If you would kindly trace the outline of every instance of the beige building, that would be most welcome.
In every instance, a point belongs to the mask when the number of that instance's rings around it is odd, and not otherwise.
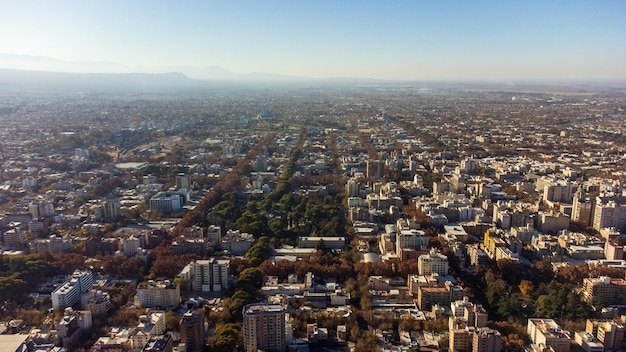
[[[463,289],[459,286],[453,284],[447,281],[444,285],[432,286],[419,286],[417,294],[417,303],[420,310],[430,310],[435,305],[448,306],[453,302],[459,300],[463,297]]]
[[[600,277],[596,278],[587,278],[583,279],[583,300],[590,304],[615,305],[622,305],[626,304],[626,281],[623,279],[618,279],[607,277]]]
[[[604,228],[613,227],[619,230],[626,230],[626,205],[612,199],[605,199],[602,197],[596,197],[595,206],[593,213],[593,222],[592,224],[593,228],[599,231]]]
[[[473,339],[472,332],[468,329],[454,329],[450,330],[449,345],[449,351],[454,352],[471,352],[472,343]]]
[[[610,321],[592,320],[588,318],[585,331],[591,334],[599,340],[603,345],[605,350],[615,350],[623,347],[625,334],[623,325]]]
[[[499,331],[488,328],[480,328],[475,330],[472,337],[472,352],[500,352],[502,349],[502,340],[501,335]]]
[[[556,352],[569,352],[571,348],[571,342],[572,340],[568,332],[562,330],[558,324],[553,319],[546,319],[532,318],[528,320],[527,331],[532,342],[537,345],[542,345],[551,347]]]
[[[137,288],[137,293],[135,297],[135,303],[143,307],[154,308],[160,308],[162,309],[170,307],[176,307],[180,302],[180,289],[178,285],[172,283],[168,280],[160,281],[149,280],[148,282],[140,283]]]
[[[418,258],[418,271],[419,275],[429,275],[433,273],[436,273],[440,275],[448,275],[448,258],[437,250],[436,248],[432,248],[430,252],[427,254],[420,255]]]

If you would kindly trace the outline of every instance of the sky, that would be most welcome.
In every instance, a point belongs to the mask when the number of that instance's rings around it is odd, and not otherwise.
[[[0,53],[42,56],[71,61],[102,61],[118,63],[139,72],[159,72],[173,68],[218,66],[236,73],[258,72],[316,78],[351,77],[405,80],[600,80],[626,78],[626,1],[553,0],[487,1],[432,1],[422,0],[374,1],[324,0],[314,1],[258,0],[191,1],[121,0],[35,0],[21,1],[1,0],[0,23]]]

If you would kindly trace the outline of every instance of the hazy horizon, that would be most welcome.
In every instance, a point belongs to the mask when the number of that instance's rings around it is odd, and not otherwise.
[[[284,1],[242,2],[187,1],[172,3],[141,1],[88,2],[72,0],[50,2],[39,0],[27,2],[9,2],[0,14],[0,31],[8,35],[0,37],[0,53],[50,58],[61,61],[59,65],[76,65],[76,72],[136,72],[141,73],[182,72],[193,78],[209,73],[226,77],[233,74],[263,73],[304,78],[355,78],[393,80],[526,81],[589,81],[626,79],[626,2],[618,1],[491,2],[362,2],[288,2]],[[0,68],[41,69],[32,61],[16,58],[23,67],[7,67],[10,63],[0,61]]]

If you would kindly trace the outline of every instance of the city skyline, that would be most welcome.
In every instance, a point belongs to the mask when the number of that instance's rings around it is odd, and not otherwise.
[[[201,2],[165,3],[112,1],[104,3],[62,0],[57,2],[13,2],[5,6],[0,17],[0,31],[7,34],[0,39],[0,53],[47,57],[70,62],[88,62],[93,71],[110,72],[164,72],[216,66],[238,74],[259,72],[297,77],[314,78],[346,77],[397,80],[617,80],[626,78],[626,4],[619,1],[586,2],[582,1],[526,2],[513,4],[488,1],[431,3],[402,1],[393,3],[371,2],[305,2],[291,3],[284,1],[252,2]],[[30,68],[26,67],[8,67],[0,61],[0,68]]]

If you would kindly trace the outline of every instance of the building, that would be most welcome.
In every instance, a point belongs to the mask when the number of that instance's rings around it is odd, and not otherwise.
[[[536,227],[540,232],[546,233],[555,234],[562,230],[565,230],[569,228],[570,221],[570,217],[564,214],[558,213],[539,212],[536,220],[537,222]]]
[[[121,207],[119,198],[108,198],[104,201],[103,210],[103,215],[105,220],[109,220],[116,219],[121,216],[120,207]]]
[[[485,265],[490,262],[490,258],[488,254],[480,248],[478,244],[475,244],[466,246],[468,255],[470,259],[470,264],[474,266],[477,265]]]
[[[603,352],[605,351],[604,347],[600,341],[595,337],[591,334],[584,331],[579,331],[574,333],[574,340],[577,345],[581,347],[583,351],[588,352]]]
[[[622,348],[624,342],[625,332],[623,325],[610,321],[592,320],[588,318],[585,331],[591,334],[599,340],[603,345],[605,350],[616,350]]]
[[[417,303],[420,310],[430,310],[435,305],[448,306],[453,302],[462,299],[463,295],[463,288],[450,282],[444,283],[446,284],[433,286],[417,286]]]
[[[66,308],[63,316],[59,322],[56,325],[58,336],[61,340],[64,347],[69,350],[77,348],[91,329],[93,322],[91,311],[75,311],[70,308]]]
[[[140,348],[147,345],[150,341],[151,337],[161,335],[166,331],[165,315],[165,311],[149,311],[148,314],[141,315],[139,318],[139,323],[136,328],[134,333],[131,337],[134,348]]]
[[[162,212],[168,212],[177,211],[181,209],[183,201],[179,193],[175,192],[159,192],[151,198],[149,202],[150,210],[158,210]]]
[[[137,288],[137,293],[135,297],[135,303],[142,307],[153,308],[158,308],[162,309],[166,308],[175,307],[180,303],[180,287],[177,285],[172,283],[168,280],[160,281],[149,280],[148,282],[140,283]]]
[[[185,344],[187,352],[202,352],[206,346],[205,335],[204,322],[202,314],[188,312],[184,314],[180,324],[180,342]]]
[[[586,197],[582,184],[581,184],[575,194],[573,198],[572,213],[572,220],[581,223],[586,226],[591,226],[593,223],[593,213],[595,206],[595,198],[592,200]]]
[[[89,310],[93,316],[105,316],[112,306],[109,294],[105,292],[97,290],[89,290],[89,291],[81,295],[81,305],[85,310]]]
[[[547,347],[551,347],[556,352],[569,352],[571,348],[571,338],[568,332],[564,331],[554,320],[550,319],[530,318],[532,319],[528,319],[527,332],[532,342],[538,345],[542,344]]]
[[[473,334],[469,329],[453,329],[449,331],[449,351],[454,352],[472,352],[471,346],[472,348]]]
[[[143,243],[143,239],[142,237],[138,237],[134,234],[132,234],[128,236],[128,237],[121,240],[123,254],[128,257],[132,257],[136,255],[137,253],[138,248],[142,247]]]
[[[379,160],[368,160],[366,163],[366,177],[368,178],[377,179],[381,179],[383,175],[383,170],[384,162]]]
[[[242,233],[238,230],[228,230],[225,236],[221,239],[220,244],[220,248],[228,252],[233,255],[244,255],[254,242],[254,235],[247,233]]]
[[[27,342],[30,338],[30,335],[26,334],[0,334],[0,347],[2,347],[2,351],[11,352],[24,352],[28,351]]]
[[[18,226],[7,231],[3,235],[3,247],[7,249],[16,250],[22,249],[26,246],[27,242],[27,231],[22,231]]]
[[[152,336],[147,343],[140,352],[173,352],[173,338],[169,335],[162,335]]]
[[[71,248],[71,244],[60,237],[55,235],[51,235],[46,239],[39,239],[31,240],[29,244],[29,253],[42,253],[47,252],[51,254],[58,254],[63,253],[65,249]]]
[[[206,229],[205,237],[206,241],[214,244],[219,243],[221,240],[221,226],[211,225]]]
[[[605,241],[604,251],[604,255],[607,260],[620,260],[624,259],[624,247],[621,245],[607,241],[606,243]]]
[[[466,295],[462,300],[459,300],[451,303],[451,310],[453,318],[459,320],[466,326],[471,327],[482,328],[487,326],[488,319],[488,315],[486,310],[480,305],[476,305],[469,301],[469,299]]]
[[[626,230],[626,205],[620,200],[602,197],[596,197],[595,206],[593,213],[593,220],[592,224],[593,228],[599,231],[604,228],[613,227],[621,231]]]
[[[569,181],[560,180],[551,184],[545,184],[543,192],[543,200],[546,201],[554,202],[571,203],[573,199],[573,184]]]
[[[176,184],[176,189],[178,190],[183,189],[187,190],[191,190],[191,177],[183,173],[178,173],[175,180]]]
[[[502,337],[499,331],[488,328],[480,328],[475,330],[472,337],[472,352],[500,352],[502,348]]]
[[[213,259],[195,261],[188,264],[190,277],[186,278],[189,281],[191,289],[195,291],[212,292],[219,292],[226,289],[230,286],[230,261],[213,258]]]
[[[244,348],[246,352],[255,352],[261,350],[267,352],[281,352],[285,351],[287,346],[286,341],[286,309],[283,305],[275,304],[251,304],[243,307],[243,322]]]
[[[93,276],[91,272],[86,271],[84,272],[77,271],[72,274],[69,280],[65,282],[51,293],[52,307],[56,310],[66,309],[66,307],[70,307],[79,302],[82,294],[90,290],[93,286]]]
[[[423,231],[415,229],[403,229],[395,234],[395,245],[396,254],[401,260],[414,259],[419,255],[419,251],[423,251],[427,250],[429,242],[428,236]]]
[[[430,252],[427,254],[420,255],[418,259],[418,271],[419,275],[430,275],[433,273],[444,276],[448,274],[448,258],[437,250],[436,248],[432,248]]]
[[[318,248],[321,244],[323,240],[323,245],[325,249],[332,250],[342,250],[345,246],[345,237],[300,237],[299,242],[299,248]]]
[[[203,238],[189,238],[186,236],[181,235],[177,240],[172,242],[170,249],[172,253],[180,255],[185,254],[195,254],[200,257],[204,257],[207,255],[209,248],[212,245]]]
[[[619,279],[607,277],[599,277],[597,278],[587,278],[583,279],[583,292],[582,299],[590,304],[613,305],[622,305],[626,304],[626,281],[623,279]]]

